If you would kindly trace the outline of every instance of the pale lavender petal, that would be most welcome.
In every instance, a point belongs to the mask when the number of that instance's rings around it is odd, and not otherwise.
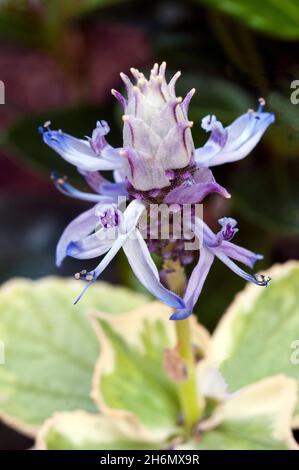
[[[195,229],[199,235],[200,231],[201,231],[203,238],[203,244],[223,262],[229,266],[232,270],[245,279],[260,285],[266,285],[269,281],[268,276],[261,276],[261,280],[258,276],[255,276],[245,272],[234,263],[230,258],[234,259],[241,262],[250,268],[254,266],[255,262],[262,259],[263,255],[256,254],[231,242],[224,240],[219,244],[217,244],[217,237],[203,220],[199,218],[195,218]]]
[[[216,120],[215,116],[209,116],[203,119],[203,127],[208,131],[212,131],[211,135],[204,147],[197,149],[195,153],[195,157],[196,161],[199,166],[207,166],[209,167],[239,160],[245,157],[249,154],[259,141],[269,125],[274,122],[275,118],[273,113],[267,113],[259,110],[258,112],[249,111],[234,121],[231,125],[224,129],[219,121]]]
[[[57,245],[56,254],[56,263],[59,267],[67,254],[67,248],[70,242],[76,242],[82,238],[90,234],[94,229],[98,221],[98,217],[96,214],[96,206],[83,213],[76,218],[67,226],[62,235]]]
[[[107,196],[114,197],[112,198],[117,198],[118,196],[122,196],[127,197],[128,195],[127,186],[125,182],[113,183],[108,181],[101,184],[101,194]]]
[[[79,169],[80,174],[82,174],[89,185],[96,193],[113,198],[120,196],[128,196],[126,184],[124,181],[117,182],[115,183],[110,181],[102,176],[100,172],[90,172],[84,171]]]
[[[155,159],[141,151],[137,152],[133,149],[127,148],[120,153],[127,162],[128,172],[128,178],[130,182],[136,190],[147,191],[152,189],[163,188],[170,184],[169,179],[166,175],[164,170],[160,163],[155,161]]]
[[[124,212],[123,217],[122,226],[119,228],[124,232],[119,234],[117,239],[113,243],[110,249],[95,269],[95,270],[87,274],[92,275],[92,280],[88,281],[87,284],[76,300],[75,304],[80,300],[86,291],[96,280],[120,250],[124,244],[126,240],[134,230],[145,208],[143,204],[139,201],[133,200]]]
[[[155,155],[158,149],[161,139],[153,129],[153,128],[141,120],[133,116],[123,115],[124,124],[123,133],[124,147],[133,147],[138,152],[144,152],[150,155]]]
[[[249,250],[239,246],[229,241],[223,239],[219,241],[216,234],[210,229],[206,223],[201,220],[202,219],[196,218],[195,225],[197,226],[197,230],[201,229],[203,234],[203,244],[212,249],[216,248],[220,251],[225,255],[243,263],[244,264],[249,267],[252,268],[257,261],[263,259],[262,255],[254,253]]]
[[[126,234],[122,234],[115,240],[106,256],[104,257],[94,271],[94,280],[96,280],[110,263],[120,249],[124,244],[128,235]]]
[[[162,138],[166,137],[170,129],[176,125],[178,121],[185,119],[180,105],[182,99],[178,98],[174,98],[166,103],[158,113],[155,113],[155,116],[151,123],[151,128]]]
[[[263,255],[257,254],[249,250],[228,241],[223,241],[221,244],[221,249],[223,253],[231,258],[241,262],[247,266],[251,268],[253,268],[256,262],[263,259]]]
[[[126,239],[127,235],[120,235],[113,244],[108,252],[101,261],[95,269],[95,270],[90,273],[88,273],[92,275],[92,280],[87,282],[86,286],[85,287],[77,298],[74,303],[77,304],[78,302],[82,297],[86,291],[96,280],[116,255],[123,245]]]
[[[198,183],[194,184],[186,182],[180,186],[176,187],[167,194],[164,201],[169,204],[175,203],[186,204],[191,204],[200,203],[208,194],[213,193],[217,193],[226,198],[230,198],[230,194],[222,186],[215,182],[205,183]]]
[[[101,192],[101,187],[102,183],[106,182],[110,182],[104,177],[103,177],[101,173],[97,171],[85,171],[81,169],[78,169],[79,173],[84,177],[87,183],[95,192],[100,194]]]
[[[108,251],[111,247],[113,241],[108,241],[100,243],[95,233],[84,239],[77,242],[70,242],[67,248],[66,252],[67,256],[69,256],[78,259],[90,259],[101,256]]]
[[[120,229],[117,225],[113,226],[109,226],[108,228],[102,227],[98,228],[99,222],[95,228],[96,232],[86,236],[77,241],[71,241],[66,250],[67,255],[79,259],[89,259],[101,256],[110,249],[114,242],[120,234]],[[98,216],[98,221],[100,220],[100,216]],[[97,210],[97,214],[99,214],[99,210]]]
[[[211,251],[225,264],[234,272],[239,276],[246,280],[247,281],[252,282],[260,286],[267,287],[268,283],[269,283],[270,279],[268,276],[258,275],[252,275],[243,270],[237,265],[222,251],[221,247],[217,247],[219,248],[211,248]]]
[[[152,259],[147,246],[142,236],[137,229],[134,233],[134,237],[128,237],[125,242],[123,248],[132,269],[136,276],[146,289],[162,302],[174,308],[183,308],[185,305],[182,299],[164,287],[159,280],[159,274],[156,265]]]
[[[186,204],[199,203],[210,193],[217,193],[228,199],[230,196],[226,189],[221,186],[216,182],[210,169],[206,168],[198,168],[195,172],[193,171],[186,174],[186,179],[184,183],[170,191],[165,198],[166,203],[179,203]]]
[[[63,158],[70,163],[81,169],[86,171],[109,170],[113,170],[121,167],[123,163],[116,150],[109,146],[106,147],[101,154],[101,156],[97,155],[91,147],[88,140],[78,139],[61,131],[54,131],[47,129],[42,132],[44,142],[59,154]]]
[[[53,181],[56,188],[63,194],[69,197],[85,201],[92,202],[108,202],[112,200],[107,196],[102,195],[98,194],[88,193],[81,191],[75,188],[70,184],[69,184],[65,178],[60,177],[59,178],[55,172],[52,172],[51,177]]]
[[[186,318],[193,313],[193,308],[197,301],[201,292],[205,281],[214,260],[214,254],[205,247],[203,246],[200,250],[200,254],[198,263],[193,270],[188,283],[186,291],[184,297],[186,308],[178,310],[169,318],[173,320],[178,320]]]
[[[192,127],[192,123],[188,121],[181,121],[176,124],[167,134],[163,139],[156,154],[155,159],[157,162],[161,162],[165,170],[170,170],[182,168],[188,165],[193,154],[194,146],[190,128]]]

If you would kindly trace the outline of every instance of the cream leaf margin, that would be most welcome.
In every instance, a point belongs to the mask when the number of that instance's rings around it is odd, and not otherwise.
[[[99,408],[100,412],[114,416],[118,416],[123,417],[125,413],[128,417],[136,416],[132,412],[119,409],[115,409],[108,407],[101,393],[99,385],[102,374],[111,372],[113,370],[114,358],[114,353],[110,342],[107,338],[98,320],[106,320],[113,329],[124,338],[129,344],[134,346],[138,349],[142,348],[138,334],[143,326],[145,319],[158,320],[165,318],[165,324],[170,335],[171,346],[174,347],[176,343],[174,324],[169,318],[173,311],[172,309],[156,301],[154,301],[127,313],[111,315],[103,312],[91,312],[89,316],[101,346],[100,354],[95,366],[92,383],[91,397]],[[210,347],[210,336],[208,332],[205,328],[198,324],[196,317],[192,315],[191,320],[191,325],[194,344],[198,346],[204,355],[208,354]],[[161,429],[156,431],[156,437],[163,440],[169,433],[169,429]]]

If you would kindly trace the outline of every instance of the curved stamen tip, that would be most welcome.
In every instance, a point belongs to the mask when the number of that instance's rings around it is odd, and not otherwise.
[[[38,127],[38,132],[42,135],[47,131],[51,130],[50,129],[51,121],[49,120],[47,120],[43,125]]]
[[[52,181],[53,181],[56,186],[63,187],[67,179],[67,176],[59,177],[56,171],[52,171],[50,177]]]
[[[95,280],[94,275],[94,271],[81,270],[80,272],[75,273],[74,278],[77,280],[84,280],[88,282]]]
[[[269,275],[259,274],[254,276],[257,284],[258,285],[262,286],[267,287],[270,281],[271,281],[271,277]]]
[[[258,101],[261,106],[265,106],[266,102],[264,98],[262,97],[261,96],[258,100]]]
[[[265,107],[266,102],[264,98],[262,97],[261,96],[258,100],[259,105],[258,110],[258,112],[262,112],[263,110],[264,105]]]

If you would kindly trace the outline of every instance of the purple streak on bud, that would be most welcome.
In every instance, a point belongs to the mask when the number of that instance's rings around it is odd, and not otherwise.
[[[114,89],[112,89],[111,92],[112,94],[117,100],[123,108],[124,111],[127,107],[127,101],[123,96],[121,93]]]
[[[196,90],[193,88],[188,92],[181,105],[186,118],[188,117],[188,111],[190,102]]]

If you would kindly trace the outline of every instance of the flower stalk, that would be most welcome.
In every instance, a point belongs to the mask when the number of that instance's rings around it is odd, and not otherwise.
[[[190,324],[190,317],[175,322],[179,354],[186,367],[187,379],[178,384],[180,400],[183,413],[185,427],[187,432],[190,432],[194,426],[200,419],[203,411],[200,406],[195,373],[195,362],[192,343]]]
[[[175,325],[177,341],[177,347],[179,355],[186,369],[186,378],[178,383],[179,397],[183,416],[184,426],[188,434],[190,434],[194,426],[202,417],[203,411],[196,381],[196,365],[193,347],[190,321],[190,317],[181,320],[175,321]],[[166,260],[163,267],[167,273],[166,279],[168,287],[179,295],[184,293],[186,286],[186,280],[185,271],[178,261]]]

